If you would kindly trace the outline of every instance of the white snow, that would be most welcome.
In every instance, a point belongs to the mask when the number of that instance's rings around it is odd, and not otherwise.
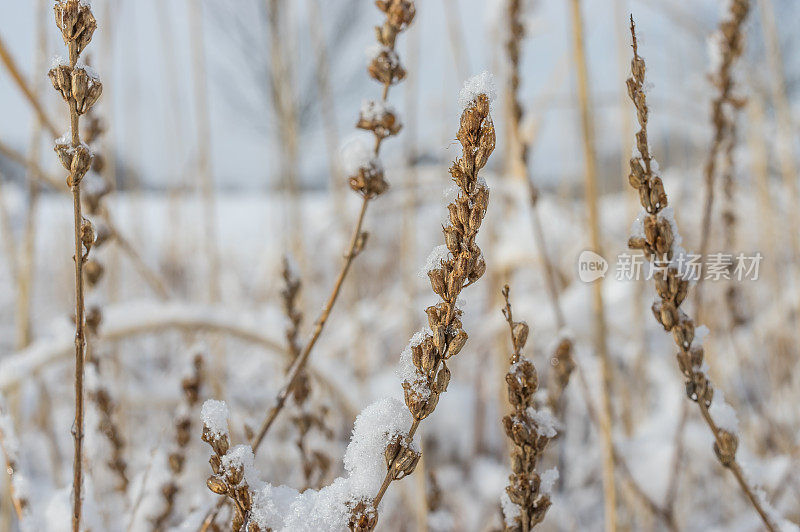
[[[559,422],[554,418],[550,412],[545,409],[538,410],[530,406],[527,410],[528,416],[537,424],[537,432],[541,435],[551,439],[555,437],[557,433],[557,427],[559,426]]]
[[[382,100],[363,100],[360,110],[360,116],[365,119],[370,120],[381,120],[386,113],[390,113],[397,117],[398,115],[396,109],[389,103]]]
[[[426,259],[423,267],[419,270],[418,275],[421,278],[427,280],[429,272],[435,269],[441,268],[441,263],[450,259],[450,253],[446,245],[442,244],[433,248]]]
[[[459,94],[458,102],[460,107],[464,109],[468,108],[477,99],[480,94],[485,94],[488,98],[491,105],[497,96],[497,92],[493,76],[487,70],[468,79],[464,85]]]
[[[738,419],[736,412],[725,400],[723,391],[716,388],[711,405],[709,408],[709,413],[716,424],[722,429],[733,434],[737,433],[739,428]]]
[[[217,437],[220,437],[228,434],[228,424],[229,412],[226,402],[211,399],[204,402],[201,411],[201,418],[204,426],[208,428],[209,432]]]
[[[368,169],[382,170],[382,166],[379,159],[375,157],[373,148],[372,150],[362,137],[354,135],[344,143],[341,149],[341,160],[344,171],[351,176],[357,174],[361,168]]]
[[[541,492],[547,494],[551,494],[554,486],[560,476],[559,472],[557,467],[552,467],[540,475],[541,482],[540,487]]]
[[[518,505],[511,501],[507,493],[504,491],[500,497],[500,501],[504,517],[505,524],[508,526],[513,526],[517,517],[521,514],[521,509]]]

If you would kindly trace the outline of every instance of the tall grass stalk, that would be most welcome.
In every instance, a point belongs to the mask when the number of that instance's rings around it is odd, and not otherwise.
[[[577,75],[578,103],[580,108],[582,139],[585,169],[585,192],[590,238],[590,249],[602,257],[601,231],[599,215],[597,180],[597,166],[595,149],[593,111],[590,100],[587,62],[586,58],[580,0],[570,0],[574,59]],[[612,367],[608,350],[605,312],[603,298],[603,285],[601,277],[592,286],[594,321],[594,347],[601,364],[601,429],[603,444],[603,474],[605,517],[605,531],[610,532],[616,530],[617,523],[616,512],[616,494],[614,474],[614,461],[612,437],[612,424],[613,416],[611,398],[613,388]]]

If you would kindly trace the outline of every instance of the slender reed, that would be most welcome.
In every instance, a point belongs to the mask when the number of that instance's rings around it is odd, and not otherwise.
[[[450,174],[459,189],[458,197],[448,205],[449,223],[443,229],[446,244],[436,249],[429,259],[428,272],[433,292],[441,298],[441,302],[427,308],[428,328],[415,335],[401,362],[404,377],[403,384],[406,405],[414,418],[409,432],[390,441],[385,451],[387,473],[376,495],[371,499],[356,501],[351,505],[350,526],[352,531],[365,532],[374,530],[378,519],[377,509],[390,484],[412,473],[420,457],[412,443],[420,423],[434,411],[441,394],[447,390],[451,375],[446,361],[460,352],[467,340],[467,333],[462,330],[461,311],[456,305],[462,289],[477,281],[485,273],[486,264],[475,239],[486,212],[490,191],[478,176],[495,147],[495,132],[491,116],[486,74],[469,81],[462,93],[462,102],[465,106],[456,137],[462,146],[463,154],[451,165]]]
[[[716,32],[712,37],[712,45],[715,52],[713,59],[711,80],[717,92],[712,102],[711,116],[714,133],[711,145],[704,167],[704,178],[705,194],[699,252],[704,261],[708,252],[709,242],[711,234],[713,205],[715,196],[715,181],[718,170],[718,160],[726,149],[733,150],[734,143],[735,115],[731,112],[742,105],[733,93],[734,86],[732,72],[733,64],[742,54],[744,45],[742,27],[749,11],[750,0],[732,0],[729,4],[728,12]],[[702,262],[694,295],[696,316],[700,320],[704,319],[702,282],[705,276]]]
[[[602,257],[601,235],[597,183],[597,168],[594,137],[594,125],[589,93],[588,73],[583,31],[583,23],[580,10],[581,0],[570,0],[573,35],[573,48],[577,77],[578,97],[581,119],[585,173],[585,189],[590,235],[590,249]],[[592,284],[595,337],[594,342],[596,352],[600,360],[602,374],[601,383],[602,406],[601,411],[601,431],[603,443],[603,476],[606,532],[614,531],[617,525],[616,510],[616,494],[614,474],[614,458],[612,438],[613,411],[611,401],[611,395],[613,391],[613,370],[608,350],[605,312],[603,298],[603,285],[601,277]]]
[[[546,447],[556,434],[551,417],[534,409],[534,396],[538,387],[538,376],[533,363],[521,354],[530,332],[527,323],[514,321],[509,296],[510,288],[506,284],[502,291],[505,302],[503,314],[509,326],[513,351],[510,360],[510,368],[506,376],[508,397],[514,412],[503,417],[503,425],[507,436],[513,443],[511,454],[512,471],[503,501],[506,532],[528,532],[543,521],[547,510],[551,504],[549,492],[558,476],[557,470],[553,469],[541,475],[536,470],[537,463]]]
[[[362,251],[369,235],[362,228],[369,203],[388,189],[383,169],[378,157],[383,140],[398,133],[402,126],[396,113],[387,103],[388,93],[391,86],[403,80],[406,74],[395,48],[398,35],[407,29],[414,19],[416,12],[413,0],[377,0],[376,5],[385,16],[384,24],[376,27],[377,46],[374,50],[367,67],[368,75],[383,86],[381,100],[365,102],[361,109],[357,127],[372,132],[374,137],[374,147],[370,153],[357,149],[347,162],[350,188],[362,197],[361,207],[344,258],[344,262],[334,283],[333,288],[315,323],[309,338],[288,370],[284,383],[275,398],[275,403],[269,410],[258,431],[250,440],[253,454],[257,453],[267,434],[284,407],[298,380],[302,377],[305,367],[313,349],[320,337],[341,291],[345,279],[355,259]],[[216,506],[208,512],[200,528],[201,532],[208,530],[213,524],[226,499],[220,499]]]
[[[297,432],[296,445],[300,454],[304,481],[304,489],[312,488],[324,477],[331,465],[331,459],[323,452],[309,449],[307,437],[311,429],[318,429],[329,438],[332,434],[325,424],[326,408],[315,409],[310,407],[308,400],[312,392],[312,382],[307,369],[304,369],[294,386],[292,396],[297,412],[292,416],[291,420]],[[281,292],[284,313],[288,321],[285,333],[287,348],[293,361],[301,352],[298,337],[303,315],[299,308],[298,297],[302,283],[290,265],[288,258],[284,258],[282,275],[285,286]]]
[[[204,246],[209,268],[208,291],[207,296],[210,303],[218,302],[220,295],[220,258],[217,246],[217,223],[216,200],[214,195],[213,168],[211,159],[212,133],[210,121],[208,91],[206,75],[205,38],[206,34],[203,28],[203,2],[190,2],[188,5],[192,54],[194,99],[197,121],[197,147],[199,182],[203,205]]]
[[[161,488],[164,499],[164,506],[161,512],[152,521],[154,530],[164,530],[174,515],[176,497],[180,489],[179,481],[184,469],[188,447],[191,440],[193,412],[199,403],[201,387],[203,383],[204,369],[204,361],[202,353],[196,353],[192,360],[190,373],[181,380],[181,388],[184,400],[174,422],[175,433],[172,448],[168,456],[168,465],[172,476]]]
[[[26,212],[19,264],[19,275],[17,279],[17,290],[16,307],[17,325],[16,348],[21,350],[29,345],[32,339],[32,322],[31,318],[32,294],[35,272],[35,247],[37,231],[36,218],[38,214],[40,194],[40,186],[32,168],[29,165],[26,169],[26,180],[28,192]],[[46,68],[47,38],[47,2],[43,0],[36,0],[36,56],[34,67],[34,72],[41,72]],[[38,162],[41,154],[41,142],[44,125],[38,115],[31,133],[28,156],[29,161]],[[34,83],[33,88],[37,100],[42,91],[42,83]]]
[[[634,24],[631,16],[631,29],[633,48],[632,75],[627,81],[628,93],[635,106],[640,129],[636,136],[636,152],[630,163],[629,183],[637,190],[644,210],[641,234],[630,237],[629,247],[642,250],[646,258],[653,263],[655,287],[659,298],[653,305],[652,310],[658,322],[672,335],[679,352],[677,356],[679,367],[685,378],[687,397],[697,404],[715,439],[714,451],[721,464],[732,472],[740,487],[762,519],[766,528],[772,531],[778,530],[765,508],[765,502],[748,483],[736,458],[738,443],[732,424],[726,419],[713,420],[711,411],[714,388],[705,371],[703,363],[704,353],[702,345],[695,341],[695,322],[679,308],[688,293],[689,282],[679,270],[681,258],[680,240],[671,210],[666,210],[668,199],[650,151],[647,132],[648,110],[644,88],[646,67],[643,59],[639,56]]]
[[[373,131],[375,140],[373,156],[359,158],[353,168],[349,179],[350,187],[362,196],[362,204],[344,261],[331,293],[318,318],[308,341],[288,372],[285,383],[276,397],[275,404],[270,410],[252,442],[253,452],[257,451],[268,431],[283,408],[291,390],[299,377],[328,319],[355,257],[361,252],[366,242],[367,234],[362,228],[367,208],[371,200],[383,193],[388,187],[382,167],[377,159],[382,141],[386,138],[399,132],[400,124],[395,113],[385,104],[390,86],[404,79],[406,74],[395,51],[396,37],[412,23],[416,12],[414,2],[407,0],[380,0],[375,4],[387,16],[383,24],[375,29],[379,45],[368,66],[369,75],[384,86],[381,101],[368,103],[362,107],[358,128]]]
[[[73,207],[75,254],[75,320],[76,324],[75,345],[75,419],[73,429],[74,442],[72,532],[80,532],[82,504],[84,414],[84,361],[86,345],[84,293],[84,267],[95,239],[94,229],[90,221],[82,216],[80,182],[91,167],[92,155],[89,149],[80,139],[79,117],[90,109],[102,93],[102,85],[94,73],[86,67],[78,64],[79,55],[90,42],[97,24],[88,4],[79,0],[59,0],[54,7],[56,22],[70,53],[68,63],[59,63],[48,72],[54,87],[62,96],[70,110],[70,135],[56,141],[55,149],[63,166],[70,172],[67,183],[73,193]]]

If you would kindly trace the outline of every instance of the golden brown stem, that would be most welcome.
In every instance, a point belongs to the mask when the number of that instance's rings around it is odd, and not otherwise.
[[[25,97],[33,107],[39,119],[47,128],[54,137],[59,137],[57,130],[47,115],[44,109],[27,82],[22,75],[16,63],[10,53],[1,37],[0,38],[0,60],[4,64],[15,83],[23,93]]]
[[[216,204],[210,155],[212,148],[206,73],[206,59],[204,51],[204,39],[202,2],[191,2],[188,9],[191,27],[192,49],[192,57],[194,80],[196,114],[198,122],[197,137],[198,170],[204,209],[203,215],[204,239],[206,255],[209,265],[208,297],[210,302],[217,302],[220,297],[220,260],[217,248],[216,219]]]
[[[342,267],[336,280],[332,291],[316,322],[310,338],[304,347],[300,355],[295,360],[288,372],[286,380],[284,385],[276,396],[276,403],[271,409],[254,439],[251,443],[254,453],[256,452],[273,423],[283,408],[291,390],[306,364],[312,350],[322,332],[340,292],[344,280],[355,258],[359,252],[358,246],[361,239],[363,222],[369,202],[369,198],[364,198],[356,225],[351,238],[349,248]]]
[[[589,94],[589,82],[582,21],[580,9],[581,5],[580,0],[571,0],[574,58],[577,76],[578,100],[580,109],[585,167],[585,190],[592,251],[602,256],[598,202],[596,155],[594,145],[594,126]],[[614,457],[612,439],[612,411],[610,395],[612,391],[612,368],[607,348],[606,325],[602,288],[603,284],[601,278],[593,283],[593,305],[595,321],[595,348],[600,359],[602,369],[601,390],[602,395],[601,428],[604,449],[603,472],[605,511],[605,531],[610,532],[616,530],[616,495],[614,475]]]
[[[83,269],[84,260],[81,237],[81,229],[82,221],[80,179],[76,179],[70,178],[73,201],[73,213],[75,253],[74,257],[75,269],[75,320],[76,324],[75,343],[75,418],[73,428],[74,447],[73,468],[73,505],[72,524],[73,532],[80,532],[82,505],[83,450],[84,400],[84,352],[86,348],[84,290]],[[75,105],[70,104],[70,122],[72,147],[80,146],[79,116]],[[77,45],[74,40],[69,42],[69,59],[71,68],[75,68],[78,57]]]

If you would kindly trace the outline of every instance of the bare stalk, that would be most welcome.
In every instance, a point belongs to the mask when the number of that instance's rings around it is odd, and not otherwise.
[[[732,129],[735,125],[735,118],[727,109],[734,109],[739,105],[733,91],[732,69],[735,61],[742,55],[743,45],[742,26],[749,10],[749,0],[734,0],[730,2],[729,13],[720,23],[711,43],[718,48],[717,64],[713,66],[712,81],[717,91],[713,100],[711,115],[714,134],[704,168],[705,195],[699,252],[703,262],[708,252],[712,223],[712,214],[715,195],[715,183],[718,161],[727,143],[734,142],[728,138],[733,134]],[[702,282],[705,277],[701,261],[700,273],[694,295],[697,319],[704,320]]]
[[[73,427],[74,447],[73,470],[73,493],[72,526],[73,532],[80,532],[82,505],[84,416],[84,368],[86,344],[84,292],[84,267],[95,239],[95,233],[91,222],[83,217],[81,207],[81,180],[91,167],[92,155],[87,146],[80,141],[79,117],[90,109],[102,92],[102,85],[93,72],[78,64],[79,55],[90,41],[97,24],[88,4],[78,0],[59,0],[54,7],[56,21],[69,52],[69,61],[55,66],[48,73],[54,87],[68,104],[70,116],[70,138],[57,140],[55,149],[63,166],[69,170],[68,185],[71,189],[73,197],[73,207],[75,283],[75,419]]]
[[[40,192],[40,186],[30,166],[26,170],[26,180],[28,188],[28,202],[25,220],[19,270],[19,274],[17,278],[17,303],[16,307],[17,327],[16,348],[21,349],[28,345],[32,337],[30,313],[33,281],[35,269],[34,259],[35,253],[36,229],[36,221]],[[34,68],[35,73],[44,70],[47,44],[46,9],[44,0],[38,0],[36,8],[36,44],[37,50]],[[40,158],[43,124],[38,115],[31,133],[29,155],[29,161],[36,162]],[[33,88],[36,92],[37,100],[41,92],[41,83],[36,83]]]
[[[355,501],[350,510],[350,529],[356,532],[374,531],[378,518],[377,509],[391,482],[399,480],[412,473],[421,456],[412,445],[414,436],[422,421],[434,411],[441,395],[447,390],[451,374],[446,361],[460,352],[467,340],[467,333],[461,329],[461,311],[457,306],[458,297],[463,289],[477,281],[485,273],[486,265],[475,239],[486,212],[489,196],[487,187],[478,180],[478,173],[485,165],[495,146],[495,131],[489,111],[490,101],[484,89],[476,89],[471,95],[462,114],[459,131],[456,137],[462,146],[462,156],[451,165],[450,174],[460,190],[458,197],[447,206],[450,214],[449,224],[443,228],[446,251],[432,266],[428,273],[433,291],[441,298],[440,302],[426,309],[429,328],[416,337],[409,346],[412,370],[403,383],[405,401],[413,419],[409,432],[390,441],[385,451],[387,473],[377,494],[370,500]]]
[[[367,208],[371,200],[384,192],[388,188],[381,165],[377,160],[382,142],[386,137],[399,133],[400,125],[398,117],[386,104],[390,86],[405,78],[406,72],[400,64],[395,50],[396,38],[413,21],[415,10],[413,2],[406,0],[388,0],[378,2],[378,6],[386,15],[386,20],[377,33],[381,47],[377,55],[373,57],[368,67],[369,75],[384,86],[380,103],[372,102],[361,113],[357,127],[373,132],[375,140],[373,156],[359,162],[356,168],[351,169],[350,187],[362,196],[362,203],[358,218],[341,268],[328,299],[316,321],[310,337],[288,372],[284,385],[276,396],[275,404],[270,410],[252,442],[253,453],[257,451],[268,431],[283,408],[291,390],[300,376],[314,347],[322,332],[341,290],[342,285],[356,256],[363,250],[367,235],[362,229]]]
[[[642,250],[657,270],[654,276],[655,286],[659,299],[653,304],[653,312],[657,320],[667,332],[671,332],[675,343],[679,350],[677,357],[679,366],[685,380],[687,397],[696,403],[715,440],[714,450],[719,462],[733,473],[743,492],[761,517],[766,528],[772,532],[778,529],[765,510],[763,502],[747,482],[736,459],[738,440],[731,427],[719,427],[709,412],[714,394],[714,388],[703,366],[704,352],[702,345],[693,345],[695,334],[695,322],[679,308],[688,295],[689,282],[673,262],[676,251],[674,247],[677,228],[673,219],[662,211],[667,207],[668,198],[650,152],[647,129],[649,111],[644,90],[646,64],[638,54],[634,23],[631,16],[631,30],[633,46],[632,75],[627,81],[628,93],[635,106],[640,129],[636,136],[636,148],[638,152],[630,161],[629,183],[638,191],[644,211],[641,234],[630,237],[629,248]]]
[[[208,297],[210,302],[217,302],[220,297],[220,259],[217,247],[216,220],[216,204],[210,155],[212,147],[208,96],[207,91],[205,46],[202,2],[191,2],[188,7],[192,41],[191,45],[195,95],[195,106],[198,123],[197,138],[197,163],[204,208],[203,219],[205,251],[209,266]]]
[[[602,251],[598,202],[596,154],[594,144],[594,125],[589,93],[588,71],[585,50],[580,0],[571,0],[574,58],[577,77],[578,96],[581,118],[585,173],[585,189],[590,235],[591,250],[602,256]],[[595,349],[600,360],[602,370],[601,389],[602,398],[601,421],[601,431],[603,442],[603,475],[605,510],[605,528],[607,532],[615,531],[617,524],[616,509],[616,495],[614,475],[614,462],[612,438],[612,424],[613,416],[610,396],[613,388],[611,359],[608,352],[606,334],[606,322],[603,299],[603,284],[601,278],[593,283],[593,307],[595,320]]]

